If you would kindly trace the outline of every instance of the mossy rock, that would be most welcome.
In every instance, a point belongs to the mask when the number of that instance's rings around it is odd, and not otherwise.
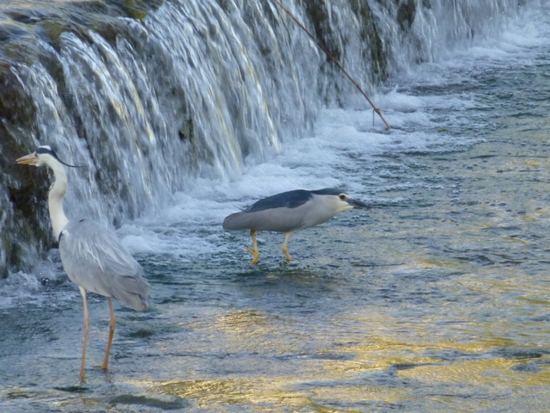
[[[143,19],[149,10],[159,8],[163,0],[125,0],[44,2],[15,0],[2,7],[1,13],[8,18],[0,24],[0,134],[2,138],[0,142],[0,203],[0,249],[0,277],[5,277],[10,270],[28,270],[39,257],[45,258],[45,252],[56,245],[50,227],[47,205],[47,193],[50,181],[47,171],[16,165],[15,159],[35,149],[34,138],[41,138],[36,122],[37,110],[35,102],[27,93],[12,69],[17,64],[30,65],[39,62],[46,68],[56,83],[61,97],[65,96],[65,83],[63,69],[59,60],[46,48],[39,46],[38,40],[48,43],[59,52],[61,35],[68,32],[73,33],[84,41],[89,41],[88,30],[94,30],[114,45],[117,35],[123,33],[123,25],[119,23],[118,17]],[[114,185],[107,182],[108,187]]]
[[[50,234],[49,223],[45,201],[47,194],[47,179],[37,180],[30,173],[35,172],[28,168],[24,168],[15,164],[15,159],[30,152],[33,148],[29,148],[32,136],[36,136],[37,132],[35,123],[36,113],[36,108],[30,97],[21,89],[17,87],[19,83],[15,75],[6,64],[0,64],[0,89],[2,93],[0,97],[0,136],[2,136],[0,155],[0,168],[3,172],[0,177],[0,187],[3,191],[0,197],[0,208],[3,212],[0,227],[6,262],[0,267],[0,275],[6,276],[9,268],[28,269],[33,257],[37,257],[43,249],[53,243],[53,238]]]

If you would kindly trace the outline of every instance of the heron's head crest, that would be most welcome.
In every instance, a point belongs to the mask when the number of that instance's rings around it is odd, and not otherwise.
[[[48,145],[41,145],[35,152],[38,158],[40,154],[41,155],[49,155],[62,164],[69,167],[76,168],[81,167],[79,166],[71,165],[65,162],[60,159],[55,151]]]
[[[52,166],[51,162],[55,161],[69,167],[80,167],[78,166],[68,164],[61,160],[53,149],[48,145],[42,145],[36,149],[33,153],[20,158],[15,161],[19,164],[24,164],[33,165],[38,167],[46,164]]]

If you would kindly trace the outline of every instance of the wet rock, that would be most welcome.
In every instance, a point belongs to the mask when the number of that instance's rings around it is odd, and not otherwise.
[[[71,32],[85,40],[89,29],[100,33],[114,44],[117,33],[116,17],[144,18],[148,10],[157,8],[162,4],[162,0],[120,1],[106,1],[50,3],[27,1],[14,1],[0,11],[0,21],[0,137],[0,209],[0,277],[6,277],[11,270],[29,270],[39,258],[44,258],[47,251],[56,244],[51,233],[46,199],[49,183],[46,169],[37,170],[16,165],[14,160],[35,150],[35,139],[47,141],[48,137],[40,136],[37,126],[37,106],[12,68],[20,64],[29,66],[39,61],[48,71],[56,83],[61,96],[65,97],[65,80],[60,62],[40,43],[49,44],[59,51],[59,36],[65,32]]]
[[[540,358],[546,356],[550,354],[550,349],[548,348],[536,347],[538,348],[523,348],[506,347],[497,349],[493,353],[499,357],[507,359],[516,359],[520,360],[525,359],[535,359]]]
[[[165,410],[177,410],[190,407],[191,405],[188,400],[174,396],[165,396],[166,400],[162,399],[145,396],[138,396],[130,394],[125,394],[114,397],[110,400],[110,404],[134,405],[145,406]]]
[[[387,57],[384,51],[384,44],[376,26],[376,23],[371,9],[367,2],[352,2],[351,6],[355,13],[362,20],[361,38],[365,47],[362,52],[362,58],[372,61],[373,73],[372,75],[375,82],[385,80],[387,77]]]
[[[1,65],[0,70],[0,133],[2,137],[0,144],[0,197],[0,248],[3,252],[0,256],[0,276],[6,276],[9,268],[29,269],[30,263],[48,243],[47,228],[48,217],[45,211],[45,203],[46,187],[31,177],[31,169],[20,167],[15,164],[15,159],[29,152],[30,137],[36,133],[35,122],[35,107],[29,96],[25,94],[15,74],[9,70],[9,65]]]
[[[532,363],[528,362],[530,363],[524,363],[518,364],[510,368],[511,371],[513,371],[525,373],[531,373],[533,374],[538,373],[542,371],[542,370],[543,369],[536,364]]]
[[[305,3],[305,10],[314,28],[314,34],[316,38],[327,51],[337,60],[341,60],[344,52],[346,42],[335,29],[338,26],[332,21],[338,18],[338,14],[336,10],[329,8],[329,4],[322,0],[313,0]],[[379,80],[385,79],[386,73],[386,67],[387,63],[383,51],[383,43],[376,28],[374,17],[368,2],[350,2],[350,7],[360,20],[362,26],[361,31],[361,39],[364,46],[362,56],[372,61],[375,69],[374,74],[368,74]]]
[[[397,18],[400,26],[403,31],[405,31],[409,29],[414,21],[415,16],[416,12],[416,4],[415,0],[406,0],[401,3],[398,10]]]
[[[304,3],[305,9],[313,26],[315,37],[320,43],[335,59],[340,60],[343,52],[338,46],[337,42],[334,41],[334,37],[338,35],[333,31],[333,27],[330,22],[331,18],[331,14],[327,4],[326,4],[324,0],[312,0]]]

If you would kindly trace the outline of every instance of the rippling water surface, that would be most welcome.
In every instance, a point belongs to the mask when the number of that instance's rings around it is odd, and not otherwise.
[[[249,166],[240,180],[231,182],[196,181],[158,216],[148,216],[120,229],[119,234],[144,267],[152,287],[153,309],[141,314],[116,305],[118,320],[108,375],[92,366],[101,364],[108,335],[109,310],[104,297],[90,296],[91,329],[88,344],[87,383],[81,387],[78,378],[83,335],[82,303],[77,288],[62,276],[62,268],[55,250],[35,274],[15,274],[2,284],[0,314],[0,410],[9,412],[136,411],[242,412],[547,411],[550,404],[549,215],[549,171],[550,19],[539,13],[511,26],[501,38],[483,41],[450,55],[448,61],[423,65],[384,86],[376,99],[394,130],[387,132],[379,120],[373,128],[370,111],[325,109],[310,138],[286,140],[284,154],[266,163]],[[281,250],[282,234],[259,234],[260,264],[249,267],[248,233],[224,233],[220,224],[225,216],[263,196],[300,187],[314,189],[337,185],[374,206],[369,212],[349,211],[322,225],[294,235],[288,246],[294,260],[287,264]]]

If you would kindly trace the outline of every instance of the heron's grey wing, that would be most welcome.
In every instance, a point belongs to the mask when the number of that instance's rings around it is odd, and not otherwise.
[[[139,311],[145,310],[148,306],[148,293],[149,285],[143,277],[143,270],[141,266],[123,246],[113,231],[90,219],[70,220],[61,233],[59,244],[60,253],[65,270],[70,279],[78,285],[89,291],[105,296],[117,298],[128,306]]]
[[[238,230],[247,229],[261,231],[294,232],[303,228],[307,213],[310,208],[312,200],[311,199],[298,206],[293,208],[283,207],[273,208],[250,212],[248,210],[233,214],[229,216],[224,220],[223,227],[227,230]]]
[[[224,230],[237,230],[248,229],[262,231],[268,231],[289,232],[299,228],[303,219],[303,214],[296,209],[305,204],[312,199],[311,191],[301,190],[293,190],[268,197],[258,201],[245,210],[237,213],[232,214],[225,218],[223,225]]]

